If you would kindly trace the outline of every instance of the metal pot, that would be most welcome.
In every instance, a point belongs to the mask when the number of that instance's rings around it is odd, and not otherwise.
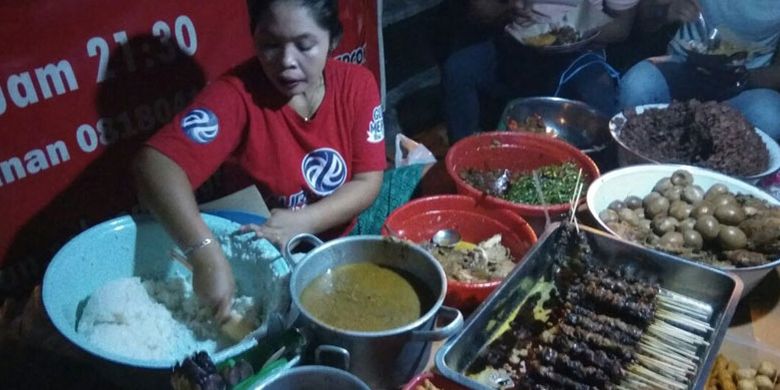
[[[271,379],[259,387],[260,390],[313,390],[328,389],[351,390],[371,390],[364,382],[354,375],[342,370],[330,367],[313,365],[314,366],[303,366],[284,371],[279,375]]]
[[[398,388],[417,374],[428,364],[431,342],[445,339],[459,331],[463,325],[463,316],[458,310],[442,305],[446,292],[446,277],[442,268],[435,258],[422,248],[409,242],[380,236],[357,236],[340,238],[324,244],[317,237],[303,233],[291,239],[286,245],[283,252],[284,256],[295,268],[290,278],[290,291],[292,299],[292,310],[299,312],[296,323],[307,336],[308,346],[305,358],[319,364],[327,364],[342,368],[360,377],[373,389]],[[300,297],[303,290],[310,282],[329,269],[342,265],[366,261],[387,266],[414,276],[431,295],[430,302],[419,319],[402,327],[376,332],[351,331],[333,327],[320,321],[302,307]],[[316,246],[296,265],[291,251],[303,241]],[[448,321],[443,327],[435,327],[437,318]]]

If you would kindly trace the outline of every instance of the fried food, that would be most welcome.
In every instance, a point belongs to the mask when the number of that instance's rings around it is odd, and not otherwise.
[[[526,38],[525,37],[524,43],[530,46],[539,47],[544,47],[549,46],[554,44],[557,39],[555,35],[550,32]]]

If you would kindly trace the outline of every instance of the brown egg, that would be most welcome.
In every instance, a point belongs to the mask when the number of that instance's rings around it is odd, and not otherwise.
[[[633,226],[639,226],[639,218],[633,210],[627,208],[623,208],[618,211],[618,215],[620,220],[629,224]]]
[[[624,202],[623,202],[619,200],[614,200],[609,204],[608,208],[612,210],[617,211],[626,207]]]
[[[678,232],[670,232],[663,234],[657,244],[663,248],[677,248],[682,247],[684,243],[684,239],[682,234]]]
[[[729,204],[738,204],[736,199],[733,194],[726,193],[728,194],[722,194],[715,196],[709,201],[713,206],[717,207]]]
[[[683,187],[679,186],[674,186],[670,188],[669,188],[662,193],[663,196],[667,198],[670,202],[675,201],[683,199],[682,198]]]
[[[669,210],[669,215],[679,220],[683,220],[689,217],[694,207],[686,202],[681,200],[679,200],[671,203]]]
[[[672,217],[660,215],[653,219],[652,224],[653,231],[657,234],[662,236],[669,232],[675,231],[678,224],[678,220]]]
[[[669,200],[662,196],[655,196],[649,199],[646,197],[643,203],[644,203],[645,214],[647,217],[654,218],[660,215],[666,215],[668,211],[670,204]]]
[[[695,228],[702,236],[706,240],[711,240],[717,238],[719,234],[720,225],[718,221],[715,217],[709,215],[705,215],[700,217],[696,220]]]
[[[714,215],[718,220],[721,223],[729,225],[737,225],[743,221],[746,216],[742,206],[735,204],[727,204],[719,206],[715,209]]]
[[[599,213],[599,218],[606,224],[613,222],[617,222],[619,219],[618,213],[615,211],[611,209],[605,209]]]
[[[653,191],[660,193],[659,194],[664,192],[667,189],[672,187],[673,185],[670,178],[666,177],[668,178],[663,178],[659,180],[656,184],[653,189]]]
[[[670,179],[673,185],[677,185],[684,186],[693,184],[693,178],[690,172],[680,169],[673,173]]]
[[[724,249],[732,250],[744,248],[747,244],[747,238],[744,232],[740,229],[736,227],[732,226],[721,226],[719,230],[718,238],[721,245]]]
[[[700,233],[694,229],[689,229],[682,232],[684,242],[684,246],[694,249],[701,249],[703,246],[703,239]]]
[[[708,215],[713,215],[715,208],[712,204],[707,201],[704,201],[695,206],[692,210],[691,215],[693,218],[697,218],[701,216]]]
[[[729,191],[728,187],[723,184],[718,183],[713,185],[706,191],[705,195],[705,199],[710,199],[718,195],[723,194],[729,193]]]
[[[642,199],[637,196],[627,196],[629,197],[625,198],[624,202],[628,208],[635,209],[642,207]]]
[[[704,191],[700,186],[696,185],[688,185],[684,187],[682,194],[682,199],[687,202],[693,205],[696,205],[703,201],[704,197]]]
[[[678,231],[683,232],[687,230],[695,229],[696,219],[692,218],[688,218],[684,220],[679,222],[678,227]]]

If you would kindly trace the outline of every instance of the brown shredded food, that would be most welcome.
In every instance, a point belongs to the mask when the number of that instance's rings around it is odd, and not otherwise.
[[[631,109],[624,113],[626,121],[621,133],[621,140],[632,150],[639,151],[644,156],[653,160],[665,163],[678,163],[695,165],[738,176],[749,176],[761,173],[767,169],[769,164],[769,153],[761,138],[750,123],[735,109],[725,104],[692,100],[686,102],[674,102],[664,109],[649,109],[638,115]]]

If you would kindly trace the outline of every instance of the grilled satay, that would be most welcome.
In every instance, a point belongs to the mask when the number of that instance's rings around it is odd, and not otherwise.
[[[645,302],[654,302],[660,288],[655,284],[644,282],[637,280],[630,280],[621,275],[615,275],[615,273],[602,268],[594,268],[582,276],[583,282],[594,282],[601,287],[609,290],[615,293],[625,295],[623,296],[632,297]]]
[[[581,304],[592,303],[604,310],[622,318],[629,318],[645,326],[651,322],[654,318],[655,304],[647,302],[631,302],[628,297],[612,292],[593,283],[585,284],[578,283],[571,286],[567,294],[568,300],[573,304],[577,305]]]
[[[568,310],[564,315],[564,322],[573,326],[578,326],[584,329],[618,340],[627,345],[633,345],[637,343],[644,333],[642,329],[613,317],[598,314],[580,306],[568,305]]]
[[[558,351],[566,354],[573,358],[599,368],[606,372],[614,380],[621,378],[623,375],[623,365],[622,361],[609,355],[604,351],[590,348],[586,343],[575,340],[562,334],[558,334],[552,341],[550,345]]]
[[[581,383],[566,376],[555,372],[555,371],[552,367],[544,365],[539,360],[533,360],[529,362],[529,372],[534,379],[539,382],[546,383],[553,386],[550,388],[577,390],[597,390],[600,388]]]
[[[567,355],[559,352],[549,347],[542,347],[537,356],[542,363],[552,366],[558,372],[564,374],[577,381],[603,389],[611,383],[611,377],[600,368],[593,366],[584,364],[580,361],[572,359]]]
[[[635,352],[633,348],[621,344],[604,336],[576,327],[565,324],[560,324],[559,327],[560,331],[565,335],[574,339],[583,341],[593,348],[602,350],[618,358],[624,362],[631,361],[634,357]]]

